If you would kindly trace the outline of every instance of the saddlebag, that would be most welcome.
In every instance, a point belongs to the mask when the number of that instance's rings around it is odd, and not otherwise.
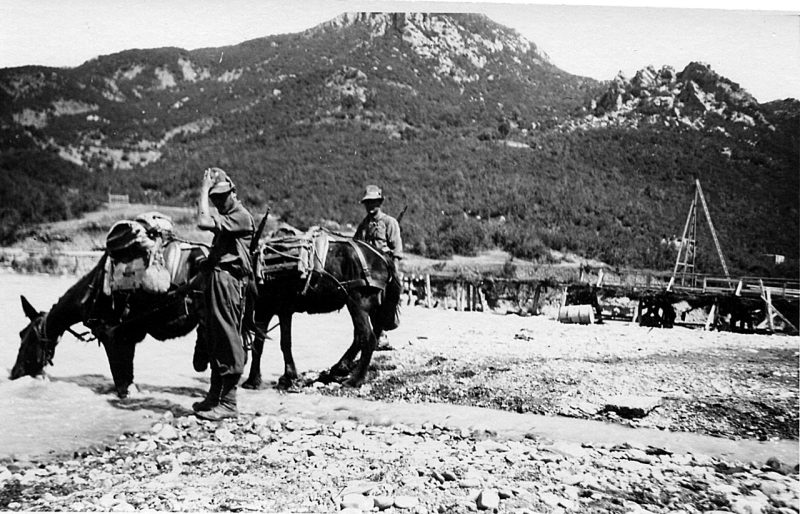
[[[305,278],[310,270],[323,270],[328,251],[329,241],[328,235],[324,231],[312,229],[303,234],[267,239],[260,244],[256,264],[256,276],[258,281],[262,283],[292,275]]]
[[[151,293],[165,293],[169,290],[172,280],[171,274],[165,265],[162,248],[163,240],[159,232],[153,230],[142,222],[124,220],[113,225],[106,238],[106,249],[109,256],[106,263],[106,279],[103,290],[108,294],[115,292],[129,292],[141,290]]]

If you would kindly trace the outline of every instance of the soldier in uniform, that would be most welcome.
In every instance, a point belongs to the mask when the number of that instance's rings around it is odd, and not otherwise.
[[[380,209],[384,199],[381,188],[376,185],[368,185],[361,202],[365,209],[366,215],[357,228],[353,239],[368,243],[383,253],[389,264],[390,280],[395,280],[398,284],[402,285],[398,269],[398,261],[403,258],[403,247],[399,224],[395,218],[385,213]],[[385,331],[378,349],[389,349]],[[399,321],[396,316],[388,328],[395,329]],[[398,296],[402,291],[402,287],[396,289]]]
[[[204,263],[206,275],[204,299],[204,334],[211,370],[210,388],[204,400],[192,405],[197,416],[204,419],[219,420],[238,416],[236,394],[239,380],[244,368],[246,357],[242,334],[242,326],[246,291],[252,271],[249,249],[255,226],[253,218],[237,197],[235,185],[226,172],[218,168],[205,169],[200,192],[197,222],[198,228],[213,232],[214,236],[208,258]],[[217,209],[217,214],[211,214],[209,201]]]
[[[381,206],[384,200],[381,188],[375,185],[368,185],[361,202],[365,209],[366,215],[355,231],[354,239],[366,242],[393,259],[398,260],[402,259],[403,255],[402,240],[398,221],[393,217],[383,212]]]

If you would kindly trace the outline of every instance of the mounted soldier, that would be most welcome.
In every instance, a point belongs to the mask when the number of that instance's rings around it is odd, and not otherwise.
[[[361,202],[366,212],[366,216],[358,226],[354,235],[354,240],[366,242],[381,252],[389,264],[390,272],[390,279],[402,284],[398,269],[398,263],[403,257],[403,244],[398,220],[382,211],[381,207],[384,201],[384,197],[381,188],[376,185],[368,185],[362,198]],[[393,323],[389,324],[388,330],[395,329],[400,322],[396,315]],[[398,294],[402,294],[401,287]]]
[[[237,197],[235,185],[226,172],[218,168],[205,169],[200,192],[197,224],[198,228],[213,232],[214,236],[209,256],[205,264],[206,279],[204,299],[205,308],[202,338],[198,338],[199,345],[205,340],[207,354],[211,369],[210,387],[205,399],[192,405],[198,417],[215,421],[238,416],[236,394],[239,380],[244,370],[246,355],[242,333],[242,327],[248,281],[252,275],[252,265],[249,250],[255,227],[253,218]],[[195,367],[198,368],[198,353],[202,353],[203,347],[198,347],[195,357]],[[217,215],[211,215],[209,200],[217,210]]]

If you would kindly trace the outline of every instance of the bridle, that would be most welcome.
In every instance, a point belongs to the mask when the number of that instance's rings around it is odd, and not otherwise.
[[[34,322],[33,322],[31,327],[37,340],[38,340],[41,351],[38,358],[38,363],[43,368],[48,364],[52,366],[56,346],[58,342],[58,338],[55,339],[47,337],[46,330],[46,324],[48,313],[44,313]]]

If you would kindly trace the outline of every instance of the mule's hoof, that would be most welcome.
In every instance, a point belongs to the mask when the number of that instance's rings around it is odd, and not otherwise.
[[[348,366],[341,363],[338,363],[332,367],[328,373],[331,377],[332,380],[336,380],[337,377],[342,378],[347,377],[350,373],[352,366]]]
[[[291,378],[284,375],[279,378],[277,384],[277,388],[283,390],[291,391],[297,388],[296,382],[298,378]]]
[[[142,393],[139,389],[135,384],[131,384],[124,388],[118,388],[116,391],[119,399],[129,399],[141,397]]]
[[[244,389],[254,390],[258,390],[262,388],[263,384],[264,383],[260,380],[249,380],[249,379],[240,385]]]
[[[329,371],[322,371],[314,382],[319,382],[326,385],[332,382],[336,381],[336,376]]]
[[[360,388],[363,383],[364,383],[364,379],[360,379],[353,377],[349,378],[343,382],[343,386],[348,387],[356,388]]]

